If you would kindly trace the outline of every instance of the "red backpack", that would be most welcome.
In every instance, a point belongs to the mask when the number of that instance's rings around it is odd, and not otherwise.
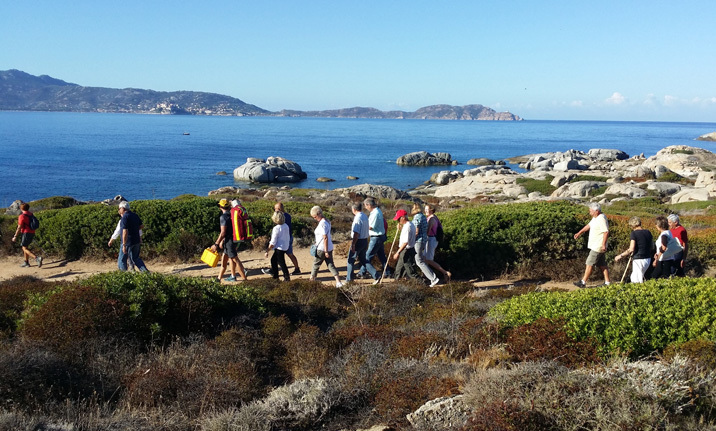
[[[249,217],[248,212],[241,204],[231,209],[231,217],[234,241],[243,241],[253,239],[253,224]]]

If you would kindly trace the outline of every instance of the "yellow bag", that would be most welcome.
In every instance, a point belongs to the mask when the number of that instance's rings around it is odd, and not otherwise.
[[[209,248],[206,248],[203,253],[201,257],[201,260],[205,263],[211,267],[216,267],[218,263],[219,259],[219,254],[213,251]]]

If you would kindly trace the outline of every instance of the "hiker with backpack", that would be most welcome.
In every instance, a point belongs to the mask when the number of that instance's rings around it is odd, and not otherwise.
[[[222,259],[222,266],[217,281],[221,282],[225,273],[229,262],[231,263],[230,271],[232,276],[227,277],[227,281],[232,282],[237,281],[236,274],[238,263],[237,252],[236,248],[237,244],[234,241],[234,231],[231,218],[231,204],[225,199],[221,199],[218,204],[222,212],[220,216],[220,233],[215,243],[211,246],[211,250],[215,252],[219,249],[223,249],[224,253]],[[240,274],[245,281],[247,279],[242,265],[240,268]]]
[[[378,283],[381,278],[381,275],[372,264],[372,257],[377,256],[385,270],[388,260],[385,254],[384,244],[387,239],[386,233],[387,231],[387,225],[382,212],[374,198],[368,196],[363,203],[369,214],[368,218],[369,222],[369,241],[366,253],[366,264],[360,268],[358,275],[362,276],[368,273],[375,280],[374,284]],[[385,276],[389,276],[387,270]]]
[[[253,226],[247,210],[238,199],[231,200],[231,209],[230,213],[231,217],[231,226],[236,253],[235,261],[240,274],[243,278],[243,280],[247,280],[245,268],[237,254],[241,251],[242,245],[246,242],[250,242],[253,238]]]
[[[427,233],[428,241],[425,253],[423,257],[424,260],[427,264],[443,274],[445,282],[449,282],[452,276],[451,272],[444,269],[441,265],[434,261],[435,252],[438,246],[443,240],[444,235],[442,225],[435,213],[435,206],[431,204],[426,204],[424,208],[424,213],[426,214],[428,224]]]
[[[37,262],[38,268],[42,267],[42,257],[36,255],[30,251],[28,247],[34,238],[35,232],[39,227],[39,220],[29,210],[30,206],[26,203],[22,203],[20,207],[22,212],[18,217],[18,226],[14,235],[12,238],[12,242],[16,242],[17,237],[21,234],[21,239],[20,244],[23,250],[24,262],[20,267],[30,267],[29,260],[31,258]]]
[[[140,217],[135,213],[131,211],[128,201],[123,201],[119,203],[118,212],[121,217],[120,223],[121,235],[121,244],[123,256],[118,262],[118,267],[120,271],[127,271],[127,259],[131,260],[138,269],[142,272],[149,272],[140,256],[141,244],[141,237],[140,232],[143,228],[143,223]]]
[[[111,236],[108,242],[108,247],[111,247],[113,242],[117,239],[119,239],[122,233],[121,222],[121,217],[117,224],[115,230]],[[123,248],[120,244],[118,259],[118,265],[124,258]],[[128,265],[130,271],[134,271],[135,267],[134,262],[130,259],[128,259]],[[142,231],[140,228],[139,232],[140,238],[142,235]]]

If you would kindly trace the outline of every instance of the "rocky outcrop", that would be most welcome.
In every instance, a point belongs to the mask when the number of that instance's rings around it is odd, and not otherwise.
[[[589,197],[591,191],[606,185],[606,182],[588,181],[576,181],[578,182],[568,183],[560,187],[551,194],[551,197],[556,198],[566,198],[577,197],[584,198]]]
[[[412,166],[421,166],[444,165],[449,165],[453,163],[452,156],[448,153],[440,152],[432,154],[424,151],[420,151],[418,152],[412,152],[399,157],[396,161],[397,165]]]
[[[473,159],[469,159],[466,163],[468,165],[482,166],[497,165],[503,165],[507,164],[504,161],[500,160],[494,160],[486,158],[471,158]]]
[[[209,191],[208,194],[209,196],[220,195],[225,195],[238,194],[240,189],[238,187],[232,186],[226,186],[215,190]]]
[[[657,154],[647,159],[643,165],[654,170],[659,164],[684,177],[691,178],[695,178],[698,174],[702,170],[716,167],[716,154],[704,149],[683,145],[673,145],[665,148],[657,152]]]
[[[361,198],[371,197],[378,198],[384,198],[394,200],[404,199],[407,200],[413,200],[413,197],[406,192],[389,186],[369,184],[361,184],[345,188],[335,189],[334,192],[338,192],[346,196],[350,195],[354,195]]]
[[[265,160],[254,158],[248,158],[245,164],[236,168],[233,172],[234,178],[238,180],[262,183],[277,183],[297,182],[307,178],[307,174],[302,169],[300,165],[292,161],[279,157],[270,157]]]
[[[587,156],[595,160],[600,161],[606,161],[625,160],[629,158],[628,154],[620,150],[614,149],[590,149],[587,154]]]
[[[712,132],[712,133],[705,134],[698,137],[696,140],[701,141],[716,141],[716,132]]]
[[[464,395],[458,395],[453,397],[443,397],[429,401],[414,412],[407,415],[407,419],[414,428],[418,430],[429,430],[433,431],[442,430],[453,430],[462,428],[466,424],[472,410],[464,401]]]

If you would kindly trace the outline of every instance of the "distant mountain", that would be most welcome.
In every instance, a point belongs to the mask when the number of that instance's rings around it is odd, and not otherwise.
[[[277,112],[272,112],[244,102],[233,97],[212,93],[187,91],[165,92],[130,88],[124,89],[117,89],[98,87],[86,87],[56,79],[46,75],[36,76],[17,70],[0,71],[0,110],[90,112],[203,115],[248,116],[326,117],[343,118],[427,119],[520,121],[521,118],[508,112],[497,112],[490,108],[480,105],[453,106],[447,105],[436,105],[424,107],[414,112],[396,111],[383,111],[373,108],[356,107],[336,110],[309,111],[284,110]]]
[[[125,89],[116,89],[97,87],[85,87],[49,77],[45,75],[38,77],[16,70],[0,71],[0,110],[96,112],[173,114],[212,115],[241,116],[271,115],[271,112],[228,96],[211,93],[186,91],[166,92],[129,88]]]
[[[347,118],[405,119],[429,119],[452,120],[482,120],[505,121],[522,121],[520,117],[508,112],[497,112],[491,108],[479,105],[454,106],[448,105],[434,105],[421,108],[414,112],[398,111],[381,111],[374,108],[368,108],[358,107],[335,110],[313,111],[300,111],[282,110],[277,114],[283,116],[318,117]]]

